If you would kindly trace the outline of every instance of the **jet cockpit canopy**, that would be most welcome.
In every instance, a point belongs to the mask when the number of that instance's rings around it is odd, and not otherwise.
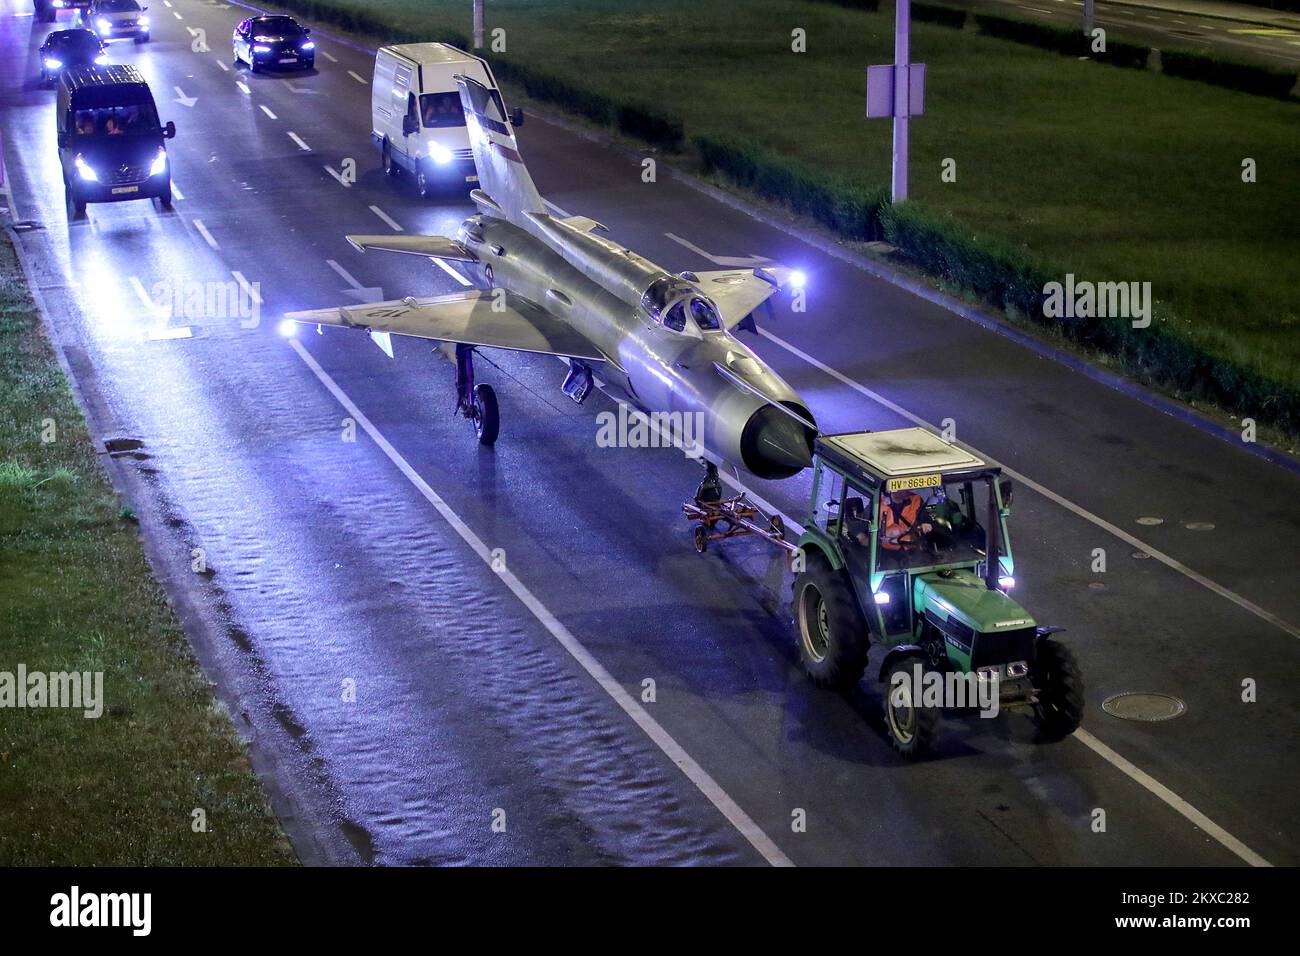
[[[668,275],[663,275],[651,283],[642,296],[641,305],[646,314],[656,323],[673,332],[691,334],[688,324],[703,332],[720,331],[723,327],[717,307],[706,297],[701,294],[696,286],[683,279]]]

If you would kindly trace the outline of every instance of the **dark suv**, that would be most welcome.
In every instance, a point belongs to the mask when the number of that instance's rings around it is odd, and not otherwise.
[[[86,203],[158,198],[165,208],[171,206],[171,183],[169,162],[163,141],[176,135],[174,123],[160,124],[152,94],[143,76],[133,66],[84,66],[61,73],[57,106],[57,141],[67,202],[72,216],[79,218],[85,213]]]

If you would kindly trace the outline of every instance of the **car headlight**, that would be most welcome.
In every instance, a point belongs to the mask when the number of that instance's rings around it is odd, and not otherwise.
[[[46,58],[44,61],[45,68],[50,70],[59,69],[62,65],[62,61],[54,58]]]
[[[266,53],[270,52],[270,47],[266,45],[254,45],[252,49],[254,53]]]
[[[255,42],[259,42],[266,43],[274,41],[277,37],[267,36],[255,36],[254,39]]]
[[[112,30],[112,23],[109,19],[101,17],[96,22],[98,29],[105,32]]]
[[[436,164],[443,165],[450,163],[453,158],[452,152],[448,149],[436,143],[432,143],[429,147],[429,156]]]
[[[160,148],[150,168],[150,176],[158,175],[164,172],[167,166],[167,155],[164,149]]]
[[[316,44],[312,41],[308,40],[301,44],[300,49],[307,51],[314,50]]]
[[[54,8],[63,8],[65,5],[65,0],[53,0],[52,4]]]
[[[79,153],[74,160],[74,165],[79,175],[83,180],[92,181],[98,181],[97,173],[88,165]]]
[[[109,61],[108,55],[106,53],[102,53],[95,57],[94,62],[98,65],[103,65],[108,63]]]

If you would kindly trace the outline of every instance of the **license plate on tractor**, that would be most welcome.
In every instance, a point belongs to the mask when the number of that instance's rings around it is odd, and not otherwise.
[[[886,490],[890,492],[919,489],[939,486],[942,482],[942,476],[937,474],[887,479]]]

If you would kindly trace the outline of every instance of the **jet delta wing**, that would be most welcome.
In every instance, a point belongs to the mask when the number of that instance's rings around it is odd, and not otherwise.
[[[791,282],[793,271],[784,267],[771,266],[759,269],[718,271],[692,273],[687,276],[714,302],[720,312],[724,328],[732,330],[748,317],[778,290]]]
[[[390,333],[468,345],[554,355],[594,362],[605,362],[605,356],[572,326],[521,296],[501,290],[494,292],[468,290],[464,292],[428,297],[412,297],[372,304],[288,313],[283,318],[297,323],[346,327],[379,334]]]

